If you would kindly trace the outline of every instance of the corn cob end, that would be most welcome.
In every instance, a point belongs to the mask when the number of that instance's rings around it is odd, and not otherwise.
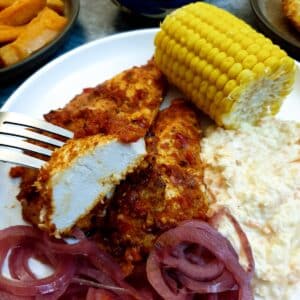
[[[169,81],[176,86],[193,102],[219,125],[228,128],[237,128],[244,122],[254,124],[265,116],[274,115],[278,112],[285,96],[291,91],[294,82],[296,67],[293,59],[287,56],[285,52],[261,34],[257,32],[247,24],[224,10],[203,2],[196,2],[178,9],[166,17],[162,24],[160,29],[155,38],[155,60],[157,64],[166,75]]]

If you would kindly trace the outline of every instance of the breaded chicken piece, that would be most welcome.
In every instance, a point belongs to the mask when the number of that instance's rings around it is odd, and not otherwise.
[[[88,215],[93,208],[98,204],[105,208],[109,198],[113,193],[115,186],[138,166],[146,155],[145,143],[143,137],[134,143],[121,143],[115,136],[98,135],[83,138],[70,140],[60,148],[54,151],[49,161],[41,168],[35,185],[40,195],[38,200],[40,209],[38,226],[42,229],[58,237],[69,234],[74,225],[80,219]]]
[[[51,112],[45,115],[45,119],[50,122],[74,131],[75,138],[80,138],[97,134],[110,135],[117,137],[120,142],[135,142],[144,137],[155,117],[166,92],[166,82],[164,76],[151,59],[146,65],[139,67],[134,67],[124,71],[94,88],[83,89],[82,94],[78,95],[63,108]],[[39,213],[41,209],[41,202],[38,200],[40,196],[34,184],[37,178],[38,170],[30,169],[22,167],[16,167],[11,169],[10,176],[21,178],[20,191],[17,197],[22,203],[23,211],[23,215],[26,220],[34,224],[39,224],[40,220]],[[85,219],[78,226],[87,226]]]
[[[147,65],[140,67],[135,67],[123,72],[111,79],[106,81],[94,88],[87,88],[83,90],[83,93],[77,96],[62,109],[52,111],[44,116],[46,120],[50,122],[68,129],[74,132],[76,138],[99,133],[117,135],[122,142],[132,142],[137,140],[145,135],[157,113],[166,89],[166,83],[162,74],[151,59]]]
[[[284,16],[288,18],[288,19],[295,28],[300,32],[300,0],[282,0],[282,7]]]
[[[147,254],[157,236],[163,231],[173,227],[183,220],[196,219],[205,219],[207,206],[202,190],[203,167],[200,158],[200,146],[201,130],[195,110],[187,103],[177,99],[170,107],[160,112],[146,140],[146,144],[148,155],[146,168],[141,168],[128,177],[117,189],[112,200],[107,213],[107,219],[104,223],[108,226],[108,240],[111,244],[113,254],[123,260],[125,271],[130,274],[131,263],[139,261]]]

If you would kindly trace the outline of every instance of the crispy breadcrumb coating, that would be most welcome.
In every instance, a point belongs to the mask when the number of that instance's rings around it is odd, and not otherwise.
[[[182,221],[192,219],[205,219],[207,207],[202,188],[203,167],[200,158],[200,143],[201,133],[197,115],[192,107],[184,101],[176,100],[170,107],[160,112],[146,139],[148,157],[147,161],[148,165],[131,175],[117,188],[107,212],[107,219],[103,223],[108,227],[109,235],[108,241],[115,256],[119,256],[127,273],[131,272],[132,263],[142,260],[151,248],[157,236],[163,231],[175,226]]]
[[[157,113],[166,89],[166,83],[161,73],[152,60],[148,64],[141,67],[134,67],[121,73],[99,85],[94,88],[86,88],[62,109],[55,110],[45,115],[45,119],[50,122],[68,129],[74,132],[75,138],[88,136],[100,133],[118,136],[120,141],[125,142],[131,142],[136,141],[145,135]]]
[[[116,136],[121,142],[133,142],[145,136],[157,113],[160,105],[166,92],[166,81],[162,73],[156,66],[151,59],[147,64],[140,67],[134,67],[124,71],[112,78],[93,88],[86,88],[63,108],[49,112],[44,117],[48,121],[73,131],[76,139],[97,134],[112,135]],[[23,212],[23,217],[34,225],[40,223],[38,218],[41,205],[39,198],[39,194],[34,184],[38,174],[38,170],[21,167],[16,167],[11,169],[10,175],[15,178],[19,177],[21,180],[19,193],[16,198],[22,202]],[[87,226],[84,218],[78,224],[83,227]]]

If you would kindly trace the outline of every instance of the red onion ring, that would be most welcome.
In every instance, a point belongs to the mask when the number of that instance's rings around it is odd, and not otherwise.
[[[75,266],[73,258],[69,256],[61,255],[57,257],[54,274],[41,279],[30,278],[29,271],[26,280],[13,279],[6,278],[1,273],[0,280],[0,289],[17,296],[31,296],[47,294],[59,291],[64,291],[68,286],[75,271]],[[14,226],[9,228],[2,230],[0,236],[0,262],[1,268],[8,253],[11,248],[20,247],[22,250],[22,245],[30,242],[34,245],[40,238],[40,232],[28,226]],[[22,256],[28,260],[30,256],[26,253]],[[49,252],[45,245],[44,247],[45,253]],[[22,269],[26,272],[26,266]],[[24,265],[28,264],[27,261]],[[14,271],[15,276],[17,275]]]
[[[34,300],[55,300],[61,297],[65,299],[77,298],[96,299],[102,298],[113,299],[156,299],[155,292],[145,287],[143,292],[135,289],[124,280],[124,276],[120,268],[107,253],[101,250],[80,231],[76,230],[72,233],[78,241],[72,244],[67,244],[62,240],[55,240],[42,233],[37,229],[27,226],[16,226],[0,231],[0,266],[2,267],[7,256],[11,279],[0,275],[0,299],[7,300]],[[222,216],[227,216],[238,233],[245,252],[249,260],[247,272],[239,265],[237,254],[227,239],[226,239],[208,224],[200,221],[188,221],[173,229],[161,235],[158,239],[153,250],[149,256],[146,267],[146,271],[149,281],[156,291],[165,299],[192,299],[194,294],[202,294],[201,299],[210,300],[226,299],[231,300],[239,299],[248,300],[252,299],[250,282],[254,269],[254,263],[251,249],[246,236],[234,218],[230,214],[220,213],[210,221],[216,225]],[[29,258],[36,258],[52,266],[54,270],[53,274],[39,280],[29,267]]]
[[[61,242],[48,237],[49,236],[44,232],[44,242],[56,253],[64,253],[66,252],[71,255],[82,255],[88,257],[93,262],[94,266],[102,269],[109,274],[113,274],[113,277],[120,279],[124,279],[123,273],[119,271],[119,266],[113,259],[110,255],[98,248],[94,242],[88,240],[87,238],[81,239],[77,242],[73,244],[67,244],[62,241]]]
[[[203,261],[200,269],[198,264],[193,263],[186,259],[184,253],[181,253],[180,257],[175,257],[168,252],[170,251],[163,251],[161,259],[161,263],[168,266],[168,267],[177,269],[180,273],[184,274],[193,279],[198,280],[206,281],[215,278],[223,272],[224,266],[221,262],[215,259],[205,264]]]
[[[210,298],[215,296],[214,294],[234,290],[238,288],[238,299],[243,300],[249,300],[253,299],[250,284],[252,276],[252,272],[246,272],[239,263],[237,254],[229,241],[210,225],[202,221],[194,220],[184,222],[180,225],[162,234],[157,240],[153,249],[148,258],[146,267],[148,279],[152,286],[160,295],[163,299],[184,299],[192,294],[213,294]],[[198,282],[195,275],[195,265],[190,271],[185,268],[190,265],[190,261],[185,267],[183,260],[189,261],[185,257],[173,255],[178,252],[178,247],[182,248],[182,244],[187,244],[194,245],[203,248],[216,258],[203,267],[203,263],[196,264],[197,267],[206,269],[213,266],[213,271],[210,272],[208,277],[203,276]],[[225,268],[220,272],[220,264]],[[200,271],[196,275],[206,274]],[[178,253],[183,253],[181,249]]]
[[[109,254],[98,248],[94,242],[90,241],[86,238],[82,238],[82,234],[79,241],[74,244],[63,244],[50,240],[46,234],[45,236],[45,241],[51,249],[52,248],[55,252],[62,253],[67,252],[73,255],[80,255],[88,258],[89,267],[87,267],[86,263],[82,260],[76,272],[80,275],[91,278],[96,283],[100,283],[106,286],[106,290],[114,290],[115,294],[122,295],[122,299],[126,299],[127,297],[137,299],[146,299],[142,297],[138,291],[124,281],[124,275],[119,266]],[[90,280],[90,286],[95,287],[95,285]],[[82,280],[80,284],[84,284]],[[78,231],[76,235],[78,238]]]
[[[28,264],[28,262],[32,254],[33,249],[29,248],[30,247],[23,248],[17,247],[19,248],[13,248],[11,251],[8,264],[9,264],[9,268],[11,275],[12,279],[17,279],[25,281],[27,280],[36,279],[36,276],[32,272]]]
[[[253,255],[250,244],[246,235],[241,226],[238,222],[229,212],[226,208],[222,208],[217,212],[210,218],[209,222],[214,228],[218,229],[221,219],[225,217],[229,219],[238,235],[240,240],[240,243],[246,256],[248,261],[247,272],[251,278],[253,277],[255,268],[255,264]]]
[[[81,296],[91,298],[94,294],[97,300],[100,295],[113,295],[113,299],[151,299],[144,296],[123,280],[124,276],[120,268],[108,254],[98,248],[95,243],[89,240],[79,231],[75,231],[74,235],[80,240],[73,244],[68,244],[61,240],[56,240],[47,236],[35,228],[28,226],[14,226],[0,231],[0,267],[3,268],[4,261],[7,257],[11,278],[7,278],[2,274],[0,274],[0,300],[20,299],[31,300],[55,300],[60,298],[69,299],[76,294],[76,300],[79,292]],[[30,268],[29,263],[29,258],[38,258],[43,262],[49,264],[54,270],[52,275],[40,279],[36,277]]]
[[[209,281],[209,286],[206,281],[203,282],[192,279],[187,276],[183,274],[178,273],[178,279],[181,283],[184,286],[190,290],[195,291],[197,291],[197,293],[206,294],[214,294],[232,290],[239,289],[238,288],[235,281],[232,276],[228,271],[224,271],[221,275],[214,279]]]

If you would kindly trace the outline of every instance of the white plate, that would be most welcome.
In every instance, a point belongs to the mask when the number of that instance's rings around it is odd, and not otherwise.
[[[49,63],[24,82],[13,94],[4,105],[1,110],[6,111],[12,111],[24,113],[31,116],[41,118],[43,114],[52,109],[59,108],[72,99],[74,95],[81,93],[82,88],[94,86],[111,77],[121,71],[134,65],[140,65],[144,64],[152,57],[154,49],[153,43],[153,39],[156,29],[134,31],[115,35],[89,43],[71,51]],[[11,180],[8,176],[10,165],[6,164],[0,162],[0,209],[1,213],[0,224],[0,229],[10,225],[23,224],[24,222],[21,216],[19,202],[14,198],[18,190],[18,185],[16,180]]]
[[[113,76],[117,73],[132,66],[145,64],[152,56],[154,51],[153,39],[157,29],[149,29],[124,33],[115,35],[89,43],[74,50],[56,59],[41,69],[27,80],[8,100],[1,110],[20,112],[35,117],[40,117],[49,110],[61,107],[86,87],[91,87]],[[0,229],[10,225],[23,224],[24,222],[21,216],[20,204],[14,199],[17,192],[17,182],[9,178],[8,171],[10,167],[8,164],[0,163],[0,209],[1,213],[0,224]],[[293,92],[287,98],[278,116],[282,119],[296,120],[300,121],[300,65],[298,64],[298,69],[296,81]],[[300,292],[294,299],[300,299]]]

